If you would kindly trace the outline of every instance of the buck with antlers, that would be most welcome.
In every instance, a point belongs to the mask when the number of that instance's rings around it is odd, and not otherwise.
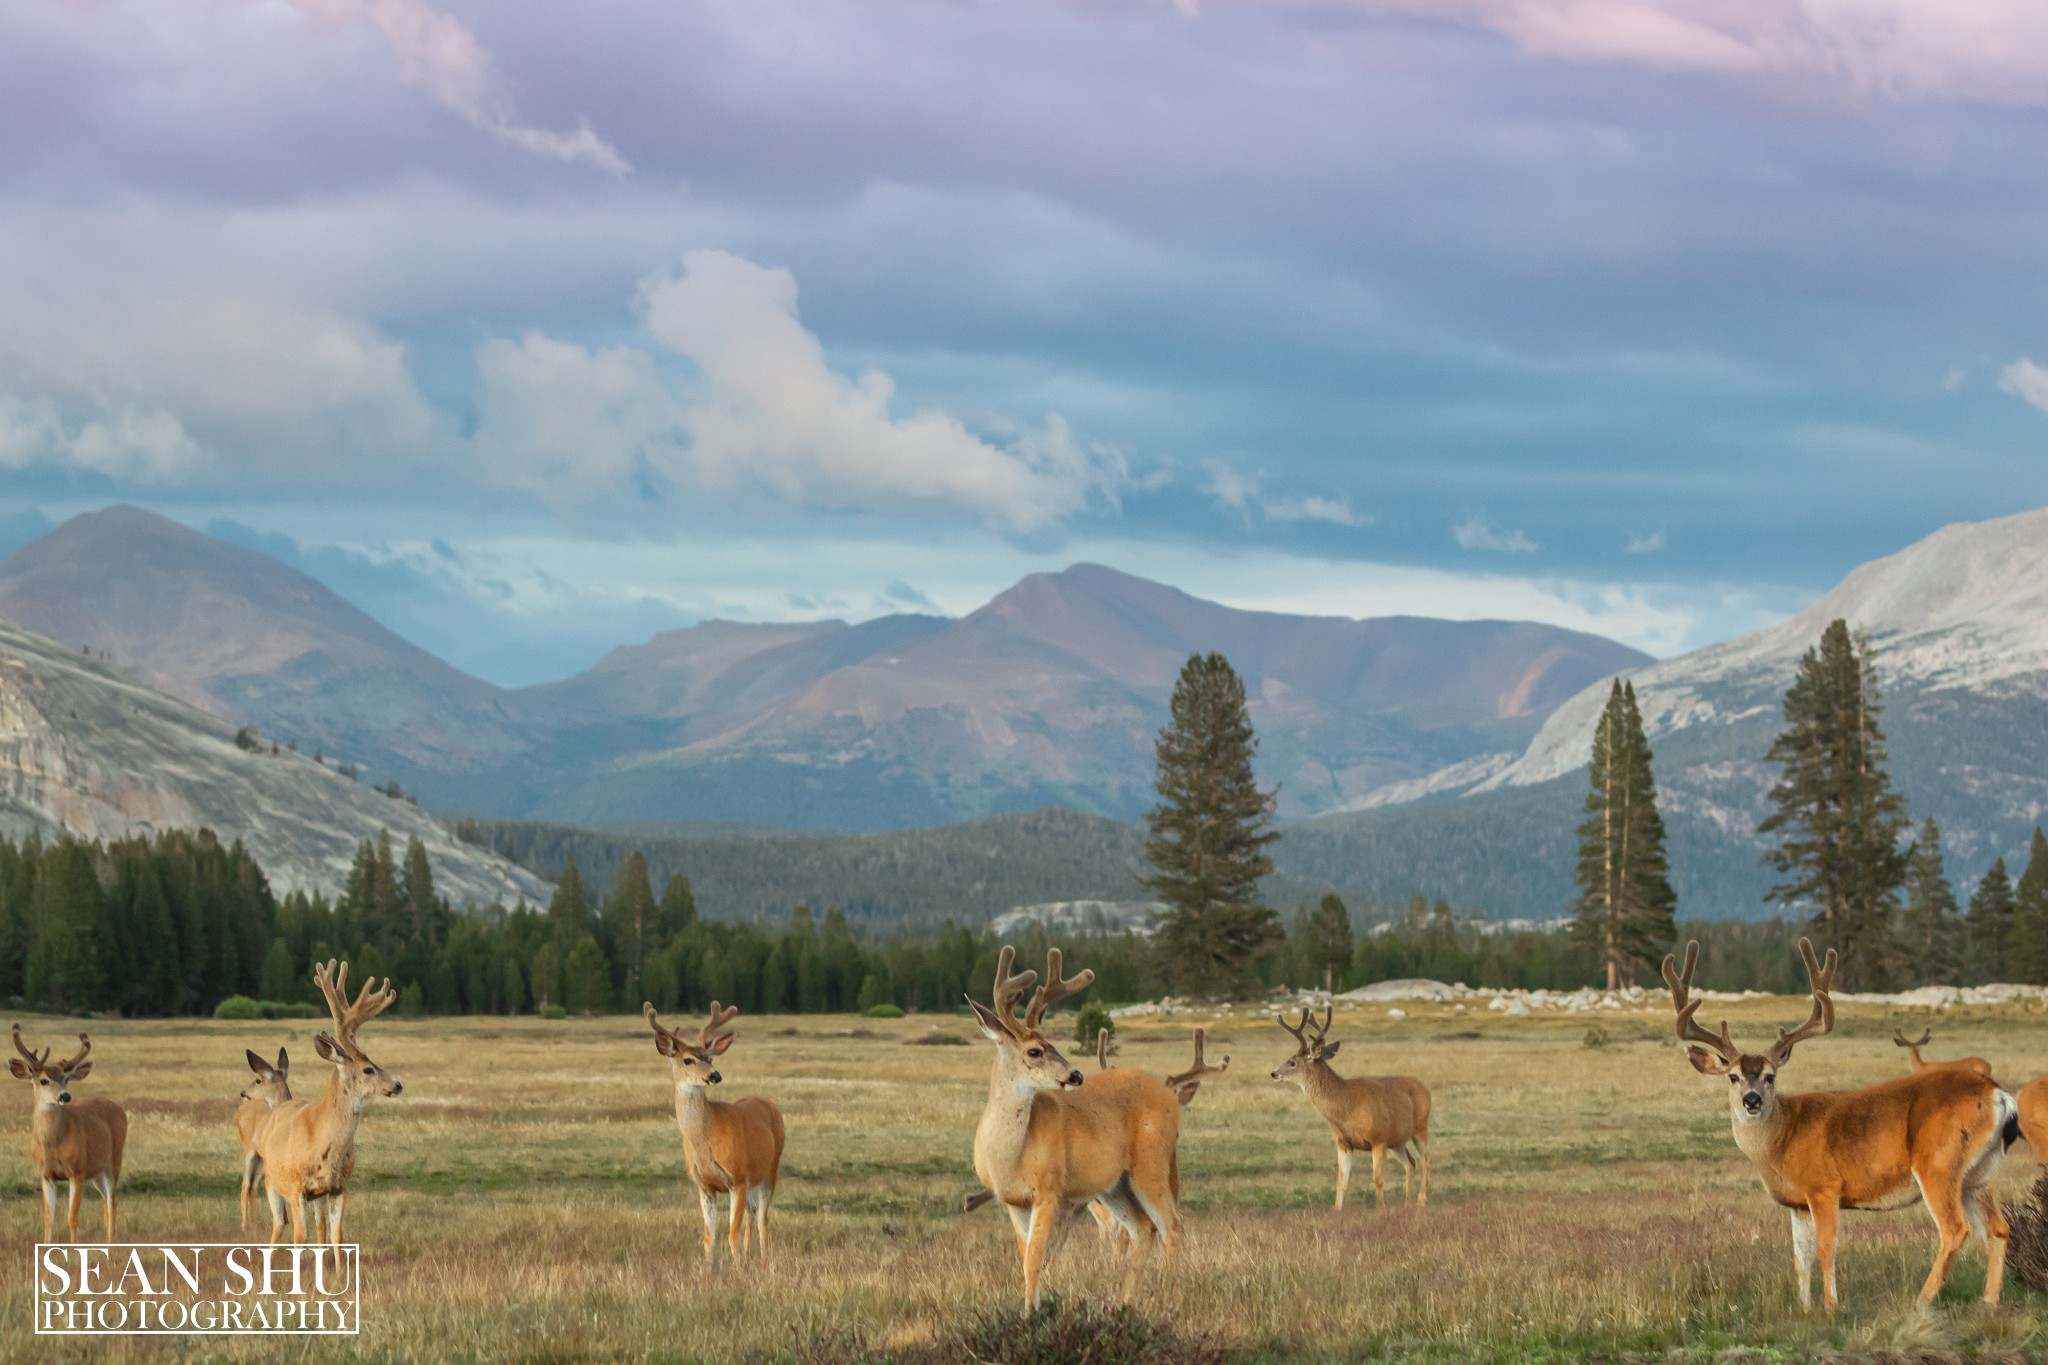
[[[380,989],[375,977],[367,978],[352,1004],[345,991],[349,963],[330,961],[315,968],[314,977],[328,1005],[336,1030],[315,1035],[315,1052],[335,1067],[319,1100],[285,1099],[272,1112],[260,1138],[261,1163],[273,1220],[272,1243],[279,1241],[288,1209],[296,1243],[304,1243],[310,1217],[315,1241],[340,1242],[347,1184],[355,1166],[357,1130],[364,1105],[371,1096],[397,1096],[403,1083],[374,1062],[362,1049],[356,1036],[361,1026],[387,1009],[398,996],[388,978]]]
[[[1798,1042],[1830,1033],[1835,1020],[1831,991],[1838,958],[1831,948],[1822,964],[1806,939],[1799,945],[1812,988],[1809,1019],[1759,1055],[1739,1051],[1724,1021],[1717,1035],[1694,1021],[1701,1002],[1689,995],[1700,946],[1689,942],[1682,973],[1668,954],[1661,969],[1671,991],[1679,1036],[1696,1071],[1727,1078],[1732,1129],[1737,1145],[1755,1164],[1768,1194],[1789,1210],[1801,1308],[1810,1310],[1812,1266],[1820,1263],[1827,1311],[1838,1304],[1834,1266],[1838,1212],[1842,1209],[1890,1210],[1924,1199],[1939,1231],[1939,1249],[1919,1299],[1931,1303],[1973,1228],[1987,1241],[1988,1265],[1983,1300],[1994,1305],[2000,1297],[2008,1232],[1991,1185],[1999,1160],[2018,1131],[2016,1101],[1986,1076],[1959,1066],[1932,1066],[1861,1090],[1779,1094],[1774,1081]]]
[[[1962,1068],[1988,1078],[1992,1078],[1992,1067],[1988,1061],[1980,1057],[1970,1057],[1945,1061],[1927,1061],[1921,1057],[1919,1049],[1929,1043],[1932,1037],[1931,1029],[1925,1029],[1919,1040],[1908,1040],[1900,1033],[1895,1032],[1894,1044],[1907,1050],[1912,1071],[1917,1071],[1932,1067],[1952,1066]]]
[[[654,1032],[657,1051],[671,1062],[675,1110],[687,1169],[698,1190],[705,1228],[704,1244],[707,1261],[714,1255],[718,1195],[730,1195],[729,1249],[735,1263],[745,1254],[750,1232],[758,1242],[760,1265],[768,1265],[767,1214],[777,1186],[785,1138],[783,1119],[776,1105],[764,1098],[751,1095],[729,1103],[709,1099],[708,1087],[723,1080],[714,1060],[725,1053],[738,1035],[727,1028],[741,1011],[712,1002],[709,1019],[694,1045],[660,1024],[653,1004],[643,1003],[643,1014]]]
[[[974,1161],[978,1177],[1010,1213],[1023,1267],[1027,1308],[1036,1304],[1043,1266],[1076,1212],[1099,1200],[1129,1240],[1122,1295],[1130,1299],[1154,1241],[1163,1241],[1170,1256],[1177,1252],[1180,1229],[1176,1156],[1180,1100],[1161,1078],[1135,1069],[1111,1069],[1086,1082],[1041,1030],[1045,1010],[1091,983],[1092,970],[1064,977],[1060,949],[1049,950],[1046,981],[1034,992],[1021,1019],[1014,1012],[1016,1003],[1038,978],[1033,970],[1013,975],[1014,948],[1003,947],[989,1009],[970,999],[982,1032],[997,1047],[986,1104],[975,1134]]]
[[[70,1085],[91,1075],[89,1035],[78,1034],[82,1046],[76,1055],[52,1067],[48,1047],[33,1053],[24,1045],[18,1023],[12,1033],[18,1057],[9,1061],[13,1076],[33,1083],[34,1101],[30,1138],[30,1164],[41,1183],[44,1199],[43,1242],[51,1241],[58,1180],[68,1181],[68,1238],[75,1243],[84,1189],[90,1183],[102,1198],[106,1242],[115,1240],[116,1190],[120,1180],[127,1127],[126,1112],[115,1102],[96,1097],[73,1100]]]
[[[246,1060],[257,1078],[242,1089],[235,1117],[243,1158],[240,1198],[241,1225],[244,1230],[248,1228],[254,1194],[262,1169],[261,1143],[264,1131],[276,1107],[291,1098],[288,1080],[289,1059],[286,1050],[281,1047],[274,1066],[253,1051],[245,1049]]]
[[[1406,1198],[1419,1171],[1420,1188],[1414,1202],[1426,1206],[1430,1166],[1427,1150],[1431,1097],[1425,1084],[1411,1076],[1341,1077],[1327,1064],[1342,1044],[1326,1041],[1334,1009],[1327,1008],[1319,1025],[1309,1008],[1303,1007],[1299,1024],[1290,1024],[1283,1014],[1276,1021],[1297,1040],[1297,1051],[1270,1074],[1275,1081],[1294,1080],[1329,1125],[1337,1151],[1338,1169],[1335,1208],[1342,1209],[1356,1151],[1370,1150],[1376,1207],[1384,1208],[1383,1161],[1389,1152],[1403,1164],[1403,1194]]]

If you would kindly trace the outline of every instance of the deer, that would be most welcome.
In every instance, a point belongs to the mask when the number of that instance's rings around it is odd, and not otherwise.
[[[1300,1022],[1291,1025],[1283,1013],[1275,1021],[1296,1039],[1296,1052],[1270,1073],[1274,1081],[1294,1080],[1328,1124],[1337,1152],[1338,1172],[1334,1209],[1342,1211],[1357,1150],[1370,1150],[1376,1207],[1384,1210],[1383,1162],[1389,1152],[1403,1164],[1403,1198],[1411,1198],[1411,1187],[1419,1172],[1419,1192],[1412,1196],[1417,1207],[1426,1206],[1429,1185],[1428,1126],[1432,1101],[1427,1087],[1413,1076],[1341,1077],[1327,1064],[1342,1044],[1326,1040],[1334,1009],[1327,1006],[1319,1024],[1309,1007],[1302,1008]]]
[[[1838,1214],[1842,1209],[1890,1211],[1924,1201],[1938,1229],[1939,1250],[1918,1298],[1922,1306],[1933,1302],[1972,1230],[1985,1239],[1989,1259],[1983,1301],[1992,1306],[1999,1301],[2009,1231],[1991,1186],[2000,1158],[2019,1132],[2017,1101],[1985,1075],[1956,1065],[1934,1065],[1857,1090],[1780,1093],[1774,1082],[1798,1043],[1831,1033],[1835,1016],[1831,992],[1839,958],[1833,949],[1819,962],[1808,939],[1798,941],[1813,997],[1807,1020],[1759,1054],[1740,1051],[1723,1020],[1718,1035],[1696,1023],[1701,1000],[1690,995],[1700,944],[1689,941],[1682,972],[1668,953],[1661,970],[1672,996],[1676,1031],[1691,1065],[1702,1075],[1727,1077],[1731,1126],[1737,1146],[1755,1165],[1767,1194],[1789,1212],[1801,1311],[1811,1312],[1811,1279],[1816,1259],[1822,1275],[1824,1309],[1831,1315],[1838,1305],[1835,1264]]]
[[[686,1168],[697,1188],[704,1225],[704,1249],[707,1263],[714,1261],[718,1195],[730,1195],[729,1253],[735,1265],[747,1254],[748,1241],[757,1241],[760,1267],[769,1266],[767,1215],[778,1184],[785,1139],[784,1121],[778,1108],[768,1099],[750,1095],[729,1103],[709,1099],[708,1088],[723,1081],[716,1063],[738,1036],[728,1027],[741,1011],[712,1002],[709,1019],[694,1044],[660,1024],[654,1004],[643,1002],[643,1013],[654,1033],[657,1052],[670,1060],[676,1116]]]
[[[73,1100],[70,1086],[92,1074],[89,1035],[79,1033],[80,1052],[64,1062],[50,1066],[48,1046],[37,1053],[26,1048],[18,1023],[12,1028],[17,1057],[9,1060],[11,1073],[35,1087],[30,1136],[30,1164],[41,1183],[44,1203],[43,1242],[51,1242],[58,1180],[68,1182],[67,1240],[76,1243],[84,1188],[90,1183],[102,1199],[106,1242],[115,1241],[117,1194],[129,1120],[120,1105],[99,1096]]]
[[[249,1226],[252,1204],[262,1168],[261,1142],[264,1130],[276,1106],[291,1098],[288,1080],[289,1057],[281,1046],[274,1066],[252,1050],[244,1049],[248,1065],[257,1078],[242,1089],[234,1119],[242,1149],[242,1173],[240,1191],[241,1228],[246,1231]]]
[[[1921,1037],[1916,1040],[1909,1040],[1896,1031],[1893,1041],[1895,1045],[1907,1050],[1912,1071],[1917,1071],[1932,1067],[1951,1066],[1965,1069],[1987,1078],[1992,1078],[1992,1067],[1988,1061],[1980,1057],[1970,1057],[1945,1061],[1925,1061],[1918,1051],[1932,1040],[1932,1029],[1924,1029]]]
[[[1164,1080],[1136,1069],[1110,1069],[1088,1083],[1041,1030],[1045,1010],[1089,986],[1094,974],[1089,969],[1066,978],[1060,949],[1048,950],[1046,981],[1033,994],[1020,1020],[1014,1006],[1038,978],[1035,970],[1012,974],[1014,948],[1006,945],[1001,952],[989,1008],[969,998],[982,1033],[996,1048],[986,1103],[973,1140],[975,1173],[1010,1215],[1023,1269],[1026,1311],[1037,1304],[1044,1266],[1078,1211],[1099,1200],[1131,1242],[1121,1295],[1129,1302],[1154,1242],[1163,1242],[1169,1256],[1177,1260],[1181,1223],[1178,1205],[1177,1148],[1180,1101]]]
[[[260,1160],[273,1222],[271,1243],[279,1243],[288,1210],[295,1244],[304,1244],[310,1218],[314,1243],[325,1242],[340,1244],[347,1187],[355,1168],[357,1133],[364,1106],[372,1096],[394,1097],[403,1092],[402,1081],[369,1058],[356,1037],[361,1026],[385,1011],[397,999],[397,990],[387,977],[381,987],[374,976],[366,978],[353,1003],[347,997],[348,963],[331,960],[315,967],[314,976],[330,1010],[335,1032],[315,1035],[315,1052],[335,1068],[318,1100],[290,1099],[277,1103],[260,1135]]]

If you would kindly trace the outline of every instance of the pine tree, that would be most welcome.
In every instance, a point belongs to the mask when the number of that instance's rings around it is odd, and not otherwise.
[[[646,958],[655,946],[659,908],[655,900],[644,856],[636,849],[623,856],[611,877],[603,904],[603,916],[613,948],[613,958],[621,973],[624,997],[637,1001]]]
[[[572,856],[566,863],[547,911],[547,917],[558,951],[565,959],[589,926],[589,911],[579,870]]]
[[[429,858],[424,843],[416,834],[408,840],[402,875],[402,897],[406,914],[406,931],[416,938],[431,939],[439,905]]]
[[[1918,839],[1908,853],[1906,876],[1906,908],[1902,923],[1902,943],[1913,984],[1951,984],[1958,971],[1958,940],[1961,924],[1955,895],[1947,878],[1940,830],[1932,817],[1925,819]]]
[[[1597,951],[1609,989],[1635,984],[1638,972],[1650,970],[1675,939],[1675,896],[1670,881],[1651,762],[1652,758],[1632,684],[1616,679],[1595,733],[1589,768],[1591,788],[1584,805],[1587,818],[1579,828],[1577,879],[1581,894],[1573,904],[1576,934]]]
[[[259,999],[271,1001],[291,1001],[296,995],[296,973],[289,947],[283,937],[275,938],[262,963],[259,974]]]
[[[1852,636],[1844,620],[1829,624],[1817,648],[1808,650],[1782,706],[1787,725],[1766,756],[1785,770],[1769,796],[1776,810],[1758,825],[1758,833],[1778,836],[1778,846],[1765,861],[1786,878],[1767,894],[1769,901],[1812,906],[1812,933],[1840,952],[1843,989],[1880,989],[1891,984],[1897,967],[1893,923],[1906,864],[1901,841],[1907,829],[1903,799],[1892,789],[1885,767],[1884,737],[1876,719],[1881,709],[1867,640]]]
[[[665,943],[688,929],[697,920],[697,912],[691,885],[688,878],[679,873],[671,876],[665,887],[660,902],[659,935]]]
[[[2048,984],[2048,838],[2038,826],[2033,833],[2028,862],[2015,888],[2006,962],[2010,981],[2028,984]]]
[[[1243,682],[1221,654],[1191,656],[1181,673],[1171,701],[1171,723],[1157,738],[1157,789],[1161,802],[1148,813],[1147,858],[1154,872],[1140,883],[1169,907],[1161,918],[1157,943],[1182,989],[1211,990],[1241,985],[1254,956],[1283,936],[1276,913],[1258,900],[1258,882],[1273,869],[1265,849],[1279,834],[1270,827],[1275,798],[1258,788],[1251,764],[1258,745],[1246,709]]]
[[[1348,908],[1336,892],[1323,894],[1317,909],[1306,921],[1311,969],[1319,976],[1326,992],[1342,988],[1354,958],[1355,942]]]
[[[1967,978],[1972,985],[2004,980],[2007,976],[2006,950],[2011,933],[2014,904],[2013,890],[2004,862],[2002,858],[1994,861],[1971,897],[1967,914]]]

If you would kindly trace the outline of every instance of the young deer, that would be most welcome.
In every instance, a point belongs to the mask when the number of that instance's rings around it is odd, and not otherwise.
[[[335,1067],[319,1100],[288,1099],[275,1106],[260,1136],[261,1165],[273,1218],[272,1243],[279,1242],[288,1208],[295,1243],[304,1243],[310,1215],[314,1242],[340,1243],[347,1186],[354,1170],[357,1131],[364,1105],[371,1096],[397,1096],[403,1084],[368,1057],[357,1041],[357,1030],[395,1002],[397,990],[387,979],[380,989],[374,977],[368,978],[352,1004],[345,991],[349,964],[332,960],[315,968],[315,980],[327,1002],[336,1032],[316,1034],[315,1052]]]
[[[235,1120],[242,1149],[242,1173],[240,1193],[241,1228],[247,1230],[257,1183],[262,1171],[261,1141],[263,1133],[277,1105],[291,1099],[287,1076],[289,1061],[286,1050],[281,1046],[275,1067],[251,1050],[244,1050],[248,1063],[257,1078],[241,1090]]]
[[[116,1213],[115,1189],[119,1185],[128,1118],[120,1105],[100,1097],[73,1100],[69,1086],[92,1073],[89,1036],[79,1033],[81,1049],[73,1058],[51,1067],[48,1047],[35,1054],[24,1045],[18,1023],[12,1030],[18,1058],[10,1059],[11,1074],[34,1085],[34,1104],[30,1140],[30,1165],[42,1184],[45,1212],[42,1241],[51,1241],[58,1179],[68,1181],[68,1240],[75,1242],[85,1184],[93,1184],[102,1199],[106,1242],[114,1241]]]
[[[1327,1008],[1319,1025],[1305,1006],[1299,1024],[1289,1024],[1285,1016],[1276,1016],[1277,1023],[1297,1039],[1297,1051],[1270,1074],[1275,1081],[1294,1079],[1329,1125],[1337,1151],[1338,1175],[1334,1208],[1342,1210],[1356,1150],[1370,1150],[1376,1206],[1384,1209],[1383,1159],[1390,1151],[1403,1165],[1403,1194],[1406,1198],[1419,1169],[1420,1187],[1415,1203],[1426,1206],[1430,1167],[1427,1149],[1431,1096],[1421,1081],[1409,1076],[1340,1078],[1327,1063],[1342,1045],[1325,1040],[1334,1009]]]
[[[1917,1071],[1932,1067],[1950,1066],[1962,1068],[1988,1078],[1992,1078],[1992,1067],[1988,1061],[1980,1057],[1970,1057],[1948,1061],[1925,1061],[1918,1050],[1929,1043],[1932,1037],[1931,1029],[1926,1029],[1919,1040],[1908,1040],[1900,1033],[1895,1033],[1894,1044],[1908,1051],[1911,1070]]]
[[[1085,988],[1094,979],[1091,970],[1064,978],[1060,950],[1049,950],[1047,980],[1032,997],[1021,1020],[1014,1013],[1015,1003],[1038,977],[1034,971],[1011,975],[1015,949],[1003,947],[989,1009],[970,999],[982,1032],[997,1047],[986,1104],[975,1134],[974,1159],[977,1176],[1010,1213],[1023,1267],[1027,1308],[1036,1304],[1043,1265],[1078,1211],[1099,1199],[1132,1243],[1125,1264],[1123,1298],[1130,1299],[1154,1240],[1163,1240],[1170,1256],[1177,1252],[1181,1223],[1178,1207],[1176,1153],[1180,1102],[1165,1082],[1147,1072],[1121,1068],[1103,1072],[1087,1083],[1039,1028],[1047,1007]]]
[[[1668,954],[1661,969],[1672,994],[1677,1034],[1693,1067],[1702,1074],[1727,1077],[1731,1123],[1736,1144],[1755,1165],[1768,1195],[1789,1210],[1801,1309],[1811,1308],[1810,1280],[1816,1256],[1821,1267],[1826,1311],[1837,1305],[1834,1257],[1839,1209],[1897,1209],[1924,1200],[1939,1230],[1939,1251],[1919,1297],[1922,1304],[1932,1303],[1972,1229],[1985,1238],[1989,1257],[1983,1300],[1996,1305],[2000,1296],[2008,1232],[1991,1184],[2004,1149],[2018,1134],[2016,1102],[1986,1076],[1960,1066],[1929,1066],[1900,1078],[1852,1091],[1780,1094],[1774,1080],[1798,1042],[1829,1033],[1835,1021],[1831,990],[1838,957],[1831,948],[1823,966],[1805,938],[1798,943],[1811,984],[1812,1004],[1808,1020],[1760,1055],[1740,1052],[1724,1022],[1716,1035],[1694,1021],[1701,1002],[1689,997],[1700,945],[1689,942],[1682,973]]]
[[[729,1251],[735,1263],[745,1255],[750,1231],[758,1240],[760,1265],[768,1266],[767,1216],[777,1185],[785,1138],[783,1119],[776,1105],[764,1098],[750,1095],[729,1103],[709,1099],[708,1087],[723,1080],[714,1062],[731,1046],[737,1034],[724,1030],[740,1012],[737,1007],[722,1008],[716,1000],[695,1045],[660,1024],[653,1004],[643,1003],[643,1012],[654,1033],[658,1052],[671,1060],[675,1110],[687,1170],[697,1187],[705,1227],[704,1244],[707,1262],[714,1258],[718,1195],[730,1194]]]

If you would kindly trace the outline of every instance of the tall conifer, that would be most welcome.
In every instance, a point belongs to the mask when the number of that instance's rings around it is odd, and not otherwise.
[[[2048,838],[2038,826],[2033,833],[2028,863],[2015,887],[2006,959],[2009,980],[2029,984],[2048,984]]]
[[[1758,827],[1758,833],[1777,836],[1778,846],[1764,860],[1786,878],[1768,892],[1767,900],[1812,907],[1812,932],[1839,951],[1844,989],[1879,988],[1891,984],[1899,964],[1892,928],[1906,866],[1901,841],[1907,829],[1903,800],[1889,783],[1883,734],[1877,722],[1881,706],[1867,643],[1838,619],[1827,627],[1818,646],[1808,651],[1782,704],[1786,727],[1768,752],[1767,760],[1783,765],[1783,775],[1768,795],[1775,809]]]
[[[1578,898],[1573,905],[1577,934],[1597,950],[1609,990],[1636,981],[1638,973],[1652,968],[1674,941],[1676,896],[1671,886],[1651,764],[1652,758],[1632,685],[1616,679],[1596,730],[1589,767],[1591,787],[1584,806],[1587,818],[1579,828]]]
[[[1950,984],[1960,968],[1959,938],[1962,925],[1955,896],[1947,877],[1940,830],[1932,817],[1928,817],[1908,855],[1906,875],[1906,908],[1901,927],[1901,940],[1906,956],[1909,984]]]
[[[1996,859],[1972,895],[1967,912],[1966,937],[1967,958],[1966,973],[1970,985],[2007,979],[2006,951],[2011,934],[2014,904],[2013,889],[2004,861]]]
[[[1191,655],[1180,675],[1171,702],[1171,721],[1156,742],[1158,804],[1148,814],[1147,858],[1153,870],[1141,883],[1169,908],[1161,918],[1158,942],[1177,983],[1184,989],[1214,990],[1239,984],[1256,953],[1283,935],[1276,913],[1258,900],[1258,882],[1273,869],[1265,848],[1279,836],[1271,827],[1274,796],[1259,790],[1251,765],[1258,745],[1247,713],[1243,682],[1222,654]]]

